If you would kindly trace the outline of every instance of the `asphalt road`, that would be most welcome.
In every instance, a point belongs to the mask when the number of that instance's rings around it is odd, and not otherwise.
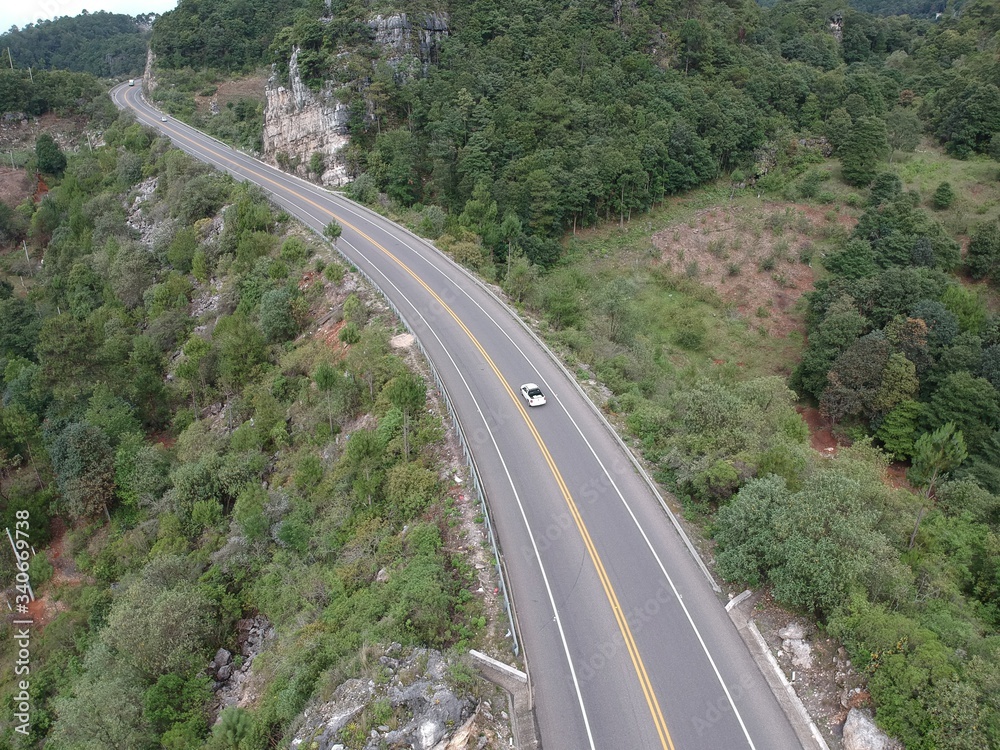
[[[335,217],[344,228],[337,247],[370,276],[393,302],[432,360],[458,413],[484,484],[509,576],[544,750],[656,750],[790,749],[802,747],[716,595],[658,499],[574,381],[515,315],[470,274],[399,226],[357,204],[267,166],[236,151],[147,106],[137,85],[112,90],[117,105],[133,109],[139,121],[164,131],[179,148],[241,180],[255,181],[292,215],[319,231]],[[518,393],[520,383],[538,382],[549,403],[529,410]]]

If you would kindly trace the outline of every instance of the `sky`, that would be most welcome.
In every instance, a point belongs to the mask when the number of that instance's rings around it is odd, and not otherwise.
[[[92,13],[100,10],[131,15],[154,12],[161,13],[175,8],[178,0],[3,0],[0,4],[0,33],[6,32],[13,24],[22,27],[30,23],[36,23],[39,19],[47,20],[63,16],[77,16],[85,9]]]

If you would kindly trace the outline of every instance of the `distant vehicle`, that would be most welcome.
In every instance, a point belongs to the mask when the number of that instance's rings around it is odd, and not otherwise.
[[[134,79],[129,79],[128,84],[130,86],[134,86],[135,84],[135,83]]]
[[[521,395],[525,398],[529,406],[533,407],[543,405],[546,403],[545,397],[539,387],[533,383],[527,383],[520,386]]]
[[[161,118],[161,122],[167,122],[168,120],[169,119],[165,116],[162,116]]]

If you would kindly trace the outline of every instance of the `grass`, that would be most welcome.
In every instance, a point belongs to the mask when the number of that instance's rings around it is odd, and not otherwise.
[[[800,335],[781,339],[763,338],[750,321],[738,320],[728,305],[713,292],[699,283],[697,271],[682,259],[671,268],[659,262],[659,251],[651,248],[650,236],[684,224],[700,225],[697,213],[712,206],[725,213],[730,206],[728,190],[712,186],[669,201],[623,228],[610,225],[586,230],[569,239],[567,253],[545,283],[571,283],[589,300],[598,299],[611,278],[626,278],[636,291],[630,298],[633,337],[628,342],[611,342],[602,330],[600,314],[591,303],[583,305],[583,321],[573,330],[549,331],[549,339],[560,349],[568,348],[607,381],[609,374],[620,376],[607,383],[615,390],[643,376],[642,390],[649,395],[666,391],[679,378],[686,381],[710,374],[739,378],[790,372],[802,343]],[[734,244],[753,244],[749,236],[762,222],[753,221],[744,226],[748,236],[737,235]],[[737,203],[759,202],[747,194],[737,199]]]
[[[980,157],[964,161],[950,157],[938,148],[924,142],[915,153],[898,155],[894,167],[903,182],[904,190],[915,190],[920,194],[921,205],[953,235],[967,235],[982,223],[1000,219],[1000,165],[995,161]],[[948,209],[939,211],[932,207],[932,198],[935,190],[941,182],[949,182],[955,191],[956,199]]]

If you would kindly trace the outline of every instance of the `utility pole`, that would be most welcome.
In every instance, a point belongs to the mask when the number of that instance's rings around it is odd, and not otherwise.
[[[14,69],[9,45],[7,49],[8,53],[8,56],[10,65],[10,69],[13,70]]]

